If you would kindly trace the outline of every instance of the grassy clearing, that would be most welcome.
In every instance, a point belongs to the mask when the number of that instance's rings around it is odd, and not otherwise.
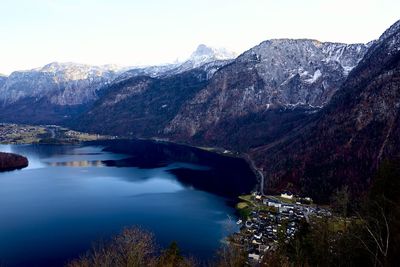
[[[294,204],[296,203],[296,199],[295,198],[291,199],[284,198],[280,196],[270,196],[284,203],[290,204]]]
[[[237,209],[242,209],[250,207],[249,206],[247,202],[239,202],[236,206]]]
[[[247,203],[243,202],[239,202],[236,206],[236,208],[241,218],[245,220],[249,218],[250,215],[252,210],[250,206]]]
[[[253,195],[243,195],[239,196],[239,198],[240,199],[247,202],[253,203],[252,196]]]

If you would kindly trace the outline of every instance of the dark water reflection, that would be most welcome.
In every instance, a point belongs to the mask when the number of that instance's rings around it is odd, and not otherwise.
[[[173,240],[177,240],[184,252],[205,259],[210,258],[222,238],[228,234],[229,216],[235,218],[234,210],[230,204],[238,193],[251,190],[254,185],[255,179],[246,164],[241,160],[223,157],[193,148],[143,141],[111,141],[102,143],[92,143],[79,146],[27,145],[20,146],[16,145],[0,146],[0,151],[9,151],[27,156],[30,162],[29,167],[19,171],[0,173],[0,260],[7,266],[61,266],[65,261],[82,253],[89,248],[94,240],[106,239],[128,225],[140,225],[154,232],[160,244],[164,246]]]

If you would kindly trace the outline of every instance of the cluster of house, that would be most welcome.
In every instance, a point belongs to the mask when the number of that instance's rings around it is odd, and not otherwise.
[[[325,216],[329,215],[329,211],[309,205],[313,201],[309,198],[295,198],[290,192],[283,192],[279,198],[271,196],[263,196],[254,192],[252,197],[255,204],[248,218],[244,221],[240,220],[237,222],[241,227],[240,233],[234,236],[235,242],[240,244],[245,250],[248,255],[248,261],[255,263],[260,262],[265,254],[271,250],[275,250],[280,242],[289,242],[295,235],[299,228],[300,224],[303,220],[308,221],[311,214],[321,216]]]
[[[2,142],[9,141],[10,137],[14,137],[16,138],[22,133],[26,133],[33,132],[37,129],[33,126],[19,126],[15,124],[1,123],[0,124],[0,142]]]

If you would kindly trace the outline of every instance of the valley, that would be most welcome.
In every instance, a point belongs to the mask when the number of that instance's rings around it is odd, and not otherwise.
[[[158,235],[164,247],[176,237],[183,246],[184,252],[196,254],[201,260],[209,260],[218,247],[222,266],[392,266],[400,250],[398,231],[400,223],[398,206],[400,142],[400,19],[373,40],[365,43],[324,42],[313,39],[267,39],[239,54],[201,44],[186,59],[167,64],[125,67],[54,62],[35,69],[16,71],[7,76],[0,75],[0,149],[0,171],[20,170],[0,174],[0,204],[8,219],[0,222],[0,232],[8,242],[0,242],[0,258],[5,258],[15,266],[49,266],[63,264],[86,251],[93,240],[116,235],[127,225],[146,225]],[[22,243],[32,248],[32,253],[20,259]],[[30,226],[38,224],[39,232],[29,232]],[[53,238],[58,235],[61,243],[53,247]],[[44,245],[36,247],[35,237]],[[45,259],[50,250],[53,258]]]

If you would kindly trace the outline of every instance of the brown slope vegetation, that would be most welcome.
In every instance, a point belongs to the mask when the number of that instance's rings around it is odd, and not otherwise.
[[[18,169],[20,169],[28,166],[28,162],[27,158],[16,154],[0,152],[0,172],[3,171],[8,171]]]
[[[72,126],[81,130],[111,134],[116,135],[142,137],[153,137],[158,135],[163,130],[165,126],[176,114],[182,104],[188,99],[192,98],[195,93],[207,84],[207,72],[198,69],[194,69],[171,77],[161,78],[153,78],[145,76],[134,77],[114,84],[104,91],[99,100],[85,113],[70,123]]]
[[[251,155],[257,159],[257,165],[262,167],[267,177],[266,182],[270,191],[280,190],[292,184],[292,189],[309,194],[319,201],[327,201],[333,189],[348,184],[356,196],[368,186],[371,175],[383,160],[399,154],[400,150],[400,123],[399,119],[400,91],[400,20],[382,35],[380,39],[372,46],[356,69],[352,71],[341,89],[334,97],[329,105],[317,115],[316,119],[297,131],[284,136],[279,141],[252,150]]]

